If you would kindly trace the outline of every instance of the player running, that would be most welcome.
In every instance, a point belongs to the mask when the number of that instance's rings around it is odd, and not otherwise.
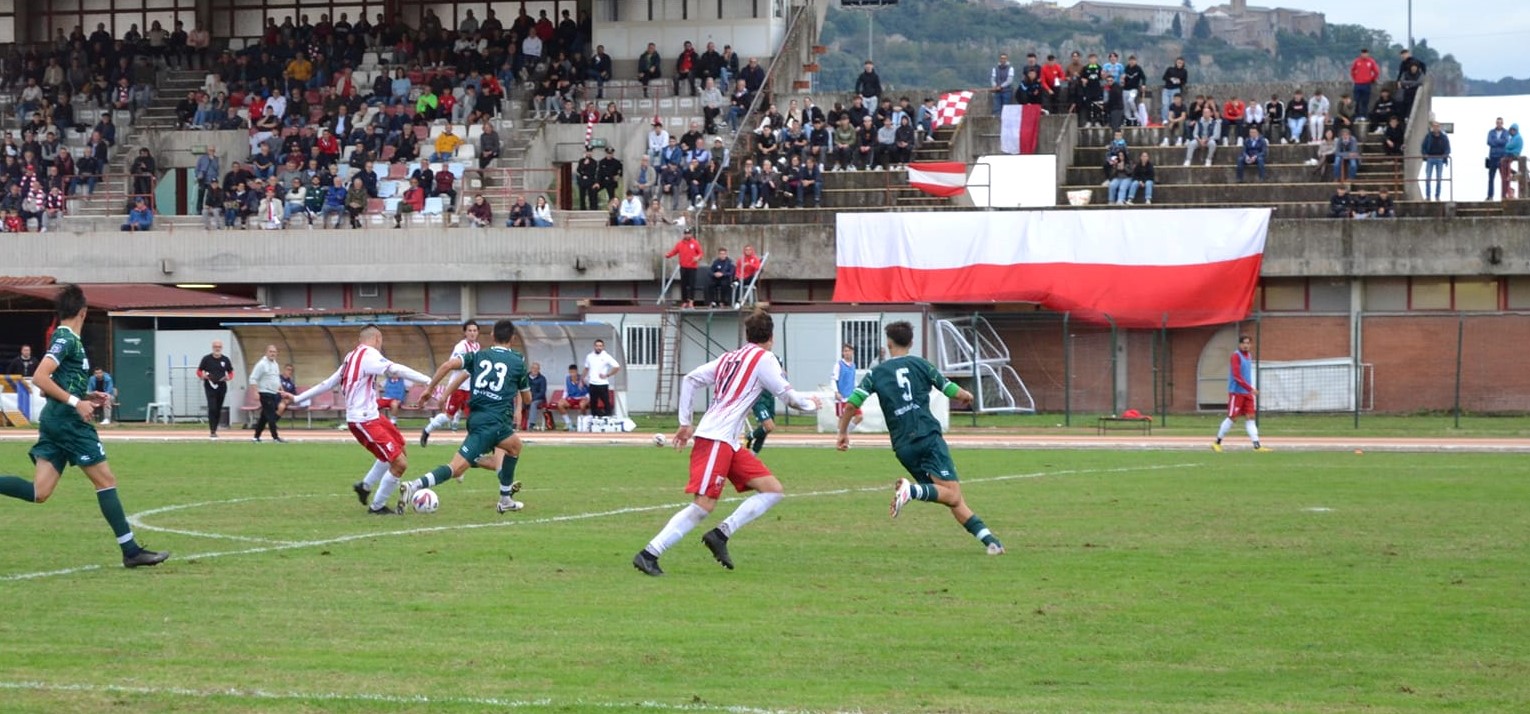
[[[437,466],[424,477],[404,483],[403,501],[408,503],[416,490],[435,486],[451,478],[459,478],[474,464],[486,467],[497,465],[500,485],[499,513],[522,510],[524,504],[512,499],[521,485],[514,477],[522,445],[521,439],[514,431],[522,407],[531,403],[528,370],[524,358],[509,347],[516,333],[511,320],[498,320],[492,328],[493,346],[453,356],[439,367],[427,386],[426,394],[455,370],[463,370],[467,377],[457,376],[470,391],[466,437],[448,465]]]
[[[768,391],[762,391],[759,397],[751,407],[750,411],[756,425],[746,440],[746,446],[757,455],[762,451],[766,438],[775,429],[775,395]],[[784,379],[785,372],[783,363],[782,375]]]
[[[1212,450],[1219,453],[1223,451],[1222,440],[1240,415],[1245,418],[1245,426],[1255,451],[1266,452],[1272,450],[1261,445],[1256,424],[1256,398],[1259,392],[1252,386],[1253,376],[1253,362],[1251,354],[1252,340],[1249,335],[1240,335],[1238,349],[1232,353],[1230,360],[1228,386],[1229,396],[1227,416],[1220,425]]]
[[[770,315],[758,309],[743,320],[747,344],[691,371],[682,382],[679,400],[679,427],[674,437],[675,449],[681,449],[696,435],[690,458],[690,480],[684,492],[694,495],[693,503],[680,510],[632,561],[635,568],[650,576],[661,576],[659,557],[705,519],[715,507],[726,483],[732,483],[737,492],[754,491],[726,520],[703,536],[702,541],[722,567],[734,569],[726,544],[738,530],[765,513],[784,497],[780,482],[752,452],[736,447],[743,420],[762,389],[778,396],[801,411],[816,411],[819,407],[818,398],[797,393],[786,381],[777,358],[769,352],[773,344],[773,321]],[[699,425],[692,427],[693,401],[697,387],[713,386],[713,398]]]
[[[408,467],[403,438],[393,421],[380,414],[377,397],[377,379],[399,377],[418,384],[424,384],[430,381],[425,375],[407,366],[389,361],[381,354],[382,334],[379,328],[368,324],[360,330],[357,347],[345,356],[340,367],[328,378],[298,395],[285,394],[286,398],[299,403],[340,386],[344,397],[347,425],[355,440],[376,458],[363,480],[353,485],[354,490],[371,515],[390,515],[395,512],[386,507]]]
[[[468,406],[470,392],[469,385],[463,381],[458,389],[450,390],[449,396],[443,396],[442,411],[433,417],[422,430],[419,440],[420,447],[426,447],[432,432],[445,425],[450,421],[455,429],[459,412],[471,412]],[[463,338],[453,348],[451,357],[456,358],[471,352],[479,352],[479,324],[474,320],[467,320],[462,327]]]
[[[892,446],[899,461],[914,479],[897,478],[890,513],[895,519],[909,500],[938,502],[947,506],[959,524],[984,544],[989,555],[1004,554],[1004,547],[966,503],[961,491],[954,465],[936,419],[929,411],[929,392],[935,388],[953,400],[970,404],[974,395],[945,379],[931,363],[909,353],[913,340],[912,326],[907,321],[897,321],[885,326],[889,359],[874,367],[849,397],[848,404],[858,410],[870,395],[877,394],[889,429]],[[854,412],[848,408],[839,418],[837,447],[841,452],[849,448],[849,432]]]
[[[49,399],[40,414],[37,443],[28,452],[34,464],[34,480],[30,482],[18,476],[0,476],[0,495],[40,504],[46,502],[54,490],[64,469],[71,464],[78,465],[95,487],[99,509],[116,536],[126,568],[157,565],[169,558],[170,553],[149,551],[138,543],[125,515],[117,490],[117,482],[107,461],[107,455],[91,420],[96,408],[111,398],[109,394],[85,391],[91,372],[80,333],[87,314],[86,296],[77,285],[66,284],[55,298],[56,314],[60,323],[53,333],[48,351],[38,363],[32,378],[34,385]]]

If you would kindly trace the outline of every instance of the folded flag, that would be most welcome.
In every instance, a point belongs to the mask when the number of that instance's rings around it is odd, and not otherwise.
[[[950,197],[959,195],[966,191],[967,166],[960,162],[928,162],[907,164],[910,185],[930,195],[941,197]]]

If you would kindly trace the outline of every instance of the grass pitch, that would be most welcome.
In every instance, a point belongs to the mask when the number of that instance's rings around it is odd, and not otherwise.
[[[888,487],[898,471],[883,439],[868,436],[852,452],[768,447],[764,456],[793,495],[731,541],[737,572],[719,568],[692,534],[661,561],[669,575],[652,580],[631,569],[630,558],[681,504],[686,459],[669,449],[528,447],[520,468],[526,511],[496,516],[494,477],[482,470],[439,488],[442,510],[431,516],[367,518],[348,489],[368,462],[354,444],[113,444],[108,449],[141,540],[176,556],[158,569],[124,572],[85,478],[72,471],[48,505],[0,502],[0,589],[10,606],[0,622],[0,711],[9,712],[623,712],[627,711],[1124,712],[1516,711],[1530,700],[1529,590],[1530,464],[1524,457],[1484,455],[956,451],[969,502],[1004,541],[1010,554],[992,558],[939,507],[914,502],[896,522],[887,518]],[[414,475],[450,456],[448,439],[429,449],[411,449]],[[25,444],[0,444],[0,472],[26,471]]]

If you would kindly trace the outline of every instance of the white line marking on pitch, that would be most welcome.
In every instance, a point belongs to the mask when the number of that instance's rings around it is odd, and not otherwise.
[[[1301,509],[1305,512],[1318,513],[1325,513],[1332,512],[1334,509],[1326,507],[1308,507],[1308,508]]]
[[[292,545],[293,541],[285,541],[255,537],[231,535],[155,526],[142,522],[144,517],[170,512],[208,506],[236,504],[257,501],[293,498],[282,496],[266,496],[264,497],[248,497],[217,501],[212,501],[166,506],[137,513],[128,518],[129,524],[136,530],[167,533],[212,539],[240,541],[272,545]]]
[[[358,533],[318,540],[283,542],[273,542],[269,545],[239,550],[216,551],[178,556],[179,561],[202,560],[234,556],[251,555],[341,544],[353,541],[384,537],[414,535],[452,531],[551,524],[682,508],[687,502],[678,502],[651,506],[633,507],[532,519],[421,527],[390,531]],[[972,479],[963,482],[969,484],[1076,475],[1122,473],[1199,467],[1201,464],[1171,464],[1166,465],[1038,472]],[[100,569],[102,565],[92,564],[73,568],[0,576],[0,582],[30,580],[68,575]],[[886,491],[885,486],[836,489],[792,494],[788,493],[787,498],[806,498]],[[130,520],[155,512],[174,510],[178,506],[168,506],[134,515]],[[210,505],[255,500],[251,497],[192,505]]]
[[[161,696],[175,696],[202,699],[228,698],[279,701],[353,702],[396,705],[448,705],[503,709],[565,709],[569,707],[605,709],[641,709],[665,712],[708,712],[726,714],[814,714],[811,710],[791,709],[770,709],[735,705],[685,704],[671,704],[649,700],[636,702],[603,702],[578,699],[560,702],[548,698],[520,700],[485,697],[407,695],[284,692],[255,689],[230,688],[209,690],[172,687],[131,686],[125,685],[63,684],[32,681],[0,682],[0,690],[66,693]]]

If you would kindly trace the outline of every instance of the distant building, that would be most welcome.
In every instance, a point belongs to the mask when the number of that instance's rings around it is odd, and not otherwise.
[[[1204,13],[1212,35],[1236,47],[1254,48],[1273,53],[1276,49],[1277,32],[1282,31],[1307,35],[1320,35],[1327,20],[1323,13],[1287,8],[1248,7],[1245,0],[1231,0],[1230,4],[1214,6]],[[1071,19],[1107,23],[1117,20],[1145,24],[1150,35],[1170,35],[1176,16],[1187,39],[1198,20],[1198,13],[1181,5],[1141,5],[1093,0],[1084,0],[1063,12]]]

